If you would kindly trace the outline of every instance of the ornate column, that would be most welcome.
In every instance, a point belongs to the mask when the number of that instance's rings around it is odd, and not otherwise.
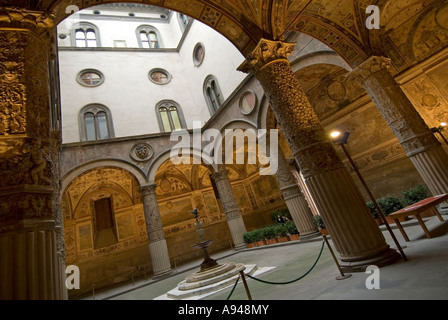
[[[66,296],[64,287],[66,274],[62,269],[60,254],[63,247],[60,242],[61,226],[61,216],[59,208],[59,158],[60,136],[55,131],[54,116],[51,111],[51,100],[49,70],[49,61],[56,58],[52,50],[55,44],[53,16],[46,13],[2,6],[0,10],[0,258],[0,299],[62,299]]]
[[[217,172],[213,173],[212,178],[214,179],[224,210],[232,237],[234,245],[236,250],[240,249],[245,248],[245,244],[243,239],[243,235],[247,232],[244,222],[232,189],[227,170],[222,170],[222,169]]]
[[[301,239],[313,237],[320,235],[320,233],[313,224],[313,215],[301,190],[290,170],[290,166],[281,150],[278,150],[278,169],[275,175],[286,204],[296,226],[300,234]]]
[[[154,277],[158,277],[166,274],[172,271],[169,256],[167,245],[164,234],[163,227],[161,220],[160,213],[155,190],[157,185],[153,184],[154,185],[141,186],[140,191],[142,198],[146,223],[149,242],[149,246],[153,270]]]
[[[303,175],[311,195],[328,229],[342,262],[342,266],[347,270],[356,271],[363,271],[369,265],[383,266],[392,263],[400,258],[399,254],[388,246],[382,233],[374,221],[372,215],[349,173],[338,156],[333,145],[320,123],[318,118],[293,72],[287,59],[294,49],[295,44],[272,41],[262,39],[254,51],[239,68],[240,71],[253,73],[261,83],[274,113]]]
[[[430,190],[435,195],[448,193],[448,156],[437,139],[407,97],[388,70],[391,65],[391,60],[386,58],[373,56],[368,59],[348,75],[356,79],[361,82],[363,86],[390,127]]]

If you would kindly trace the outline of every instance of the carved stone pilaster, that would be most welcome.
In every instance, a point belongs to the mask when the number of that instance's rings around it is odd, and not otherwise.
[[[228,170],[220,170],[212,175],[213,180],[215,181],[216,185],[227,220],[235,247],[238,248],[245,247],[243,236],[247,231],[242,218],[241,213],[234,195],[228,175]]]
[[[52,192],[59,186],[52,181],[57,181],[58,162],[51,153],[50,100],[48,63],[53,40],[53,16],[45,13],[13,8],[0,8],[0,199],[0,219],[9,219],[6,223],[10,228],[12,223],[11,218],[18,220],[28,218],[50,219],[55,217]]]
[[[53,132],[51,127],[49,61],[55,41],[53,16],[47,13],[9,7],[0,7],[0,14],[0,251],[3,262],[0,269],[0,279],[11,278],[11,269],[14,273],[13,284],[2,286],[1,299],[63,299],[66,295],[65,283],[63,231],[59,200],[59,170],[60,132]],[[7,243],[13,250],[9,249]]]
[[[400,257],[398,253],[389,248],[381,232],[376,225],[368,208],[350,174],[338,156],[332,143],[322,127],[316,114],[307,98],[289,64],[287,57],[291,53],[293,45],[270,41],[262,39],[254,51],[241,66],[238,70],[254,73],[263,88],[274,113],[294,156],[307,185],[308,189],[341,257],[344,266],[347,270],[358,271],[364,270],[368,265],[373,264],[380,266],[392,263]]]
[[[448,156],[444,151],[440,143],[425,122],[388,70],[391,65],[391,60],[386,58],[373,56],[360,65],[347,76],[359,81],[372,99],[378,109],[406,152],[433,194],[439,194],[448,192]]]

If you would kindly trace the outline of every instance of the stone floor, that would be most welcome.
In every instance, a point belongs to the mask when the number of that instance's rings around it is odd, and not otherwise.
[[[335,280],[340,273],[327,247],[325,245],[322,255],[314,269],[304,278],[294,283],[283,285],[266,284],[249,278],[248,284],[253,300],[428,300],[448,300],[448,221],[441,222],[436,216],[423,219],[433,237],[427,240],[422,229],[415,219],[402,223],[411,241],[406,243],[395,225],[391,225],[394,233],[408,258],[408,262],[402,261],[379,269],[379,289],[367,289],[366,283],[372,283],[370,273],[353,273],[350,278],[343,280]],[[230,250],[211,256],[220,263],[231,262],[256,265],[269,271],[259,274],[260,279],[275,282],[285,282],[296,279],[308,271],[318,256],[324,239],[320,237],[307,242],[298,241],[235,252]],[[156,280],[142,280],[98,293],[84,299],[113,300],[151,300],[159,298],[177,286],[186,276],[198,270],[199,260],[180,266],[167,278]],[[229,300],[247,300],[246,290],[240,281]],[[233,287],[228,287],[217,293],[204,297],[203,300],[226,300]],[[392,248],[396,248],[395,244],[386,228],[382,226],[383,234]],[[444,219],[448,220],[448,216],[444,215]]]

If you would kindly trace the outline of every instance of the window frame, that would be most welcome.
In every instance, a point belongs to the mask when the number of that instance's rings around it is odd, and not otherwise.
[[[81,22],[74,24],[71,30],[71,41],[72,47],[84,49],[88,49],[97,48],[101,47],[100,35],[99,28],[95,25],[91,23],[87,22]],[[85,36],[86,46],[84,47],[78,47],[77,44],[77,40],[76,36],[78,30],[82,30],[84,32]],[[89,30],[93,30],[95,34],[96,46],[97,47],[91,47],[87,46],[87,33]]]
[[[205,79],[203,89],[204,97],[206,101],[209,111],[212,116],[221,108],[225,101],[223,94],[216,77],[212,75],[210,75]],[[209,93],[211,89],[215,95],[217,91],[219,94],[217,98],[218,105],[217,109],[215,106],[212,97]],[[215,88],[213,91],[213,82],[215,84]]]
[[[83,86],[91,88],[93,87],[97,87],[103,84],[105,80],[104,74],[100,71],[96,69],[85,69],[81,71],[80,71],[77,76],[77,82]],[[94,84],[90,85],[84,82],[83,83],[82,76],[87,73],[95,73],[99,75],[101,79],[101,80],[98,84]]]
[[[167,70],[160,68],[155,68],[151,70],[150,70],[148,74],[148,77],[151,82],[157,85],[167,85],[172,80],[172,76]],[[163,83],[156,82],[152,77],[152,74],[158,72],[160,72],[165,73],[167,77],[167,81]]]
[[[136,33],[138,44],[141,49],[151,50],[158,49],[162,49],[165,47],[164,46],[161,35],[157,28],[154,27],[150,25],[141,25],[136,29]],[[143,42],[141,38],[141,33],[143,33],[144,32],[148,34],[151,33],[155,33],[157,44],[158,42],[158,47],[154,48],[150,47],[151,48],[146,48],[143,46]],[[148,42],[151,43],[150,39],[148,37]]]
[[[206,52],[205,47],[202,43],[201,44],[200,42],[196,44],[193,50],[193,62],[195,67],[197,67],[201,66],[205,59]],[[203,51],[203,55],[202,60],[199,61],[196,57],[196,54],[197,50],[201,47]]]
[[[100,141],[107,140],[115,138],[115,134],[113,124],[112,116],[110,110],[106,106],[99,104],[89,104],[81,109],[79,116],[79,122],[80,138],[81,142],[85,142]],[[93,114],[94,125],[95,129],[95,140],[88,140],[88,133],[87,131],[88,127],[86,123],[86,115],[90,113]],[[100,134],[100,124],[98,118],[98,114],[103,113],[105,114],[108,133],[108,138],[104,139],[101,139]]]
[[[163,133],[168,133],[173,132],[177,130],[183,130],[187,129],[186,123],[185,120],[182,109],[179,104],[172,100],[164,100],[162,101],[161,101],[157,104],[155,109],[158,122],[160,130]],[[179,122],[181,127],[180,129],[174,129],[175,125],[174,126],[174,121],[170,113],[170,108],[173,108],[172,107],[176,108],[177,113]],[[161,111],[162,109],[166,109],[169,123],[171,127],[171,131],[169,131],[165,130],[164,120],[162,118]]]

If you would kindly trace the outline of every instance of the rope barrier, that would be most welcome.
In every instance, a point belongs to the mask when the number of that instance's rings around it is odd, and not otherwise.
[[[236,281],[229,295],[226,300],[229,300],[232,295],[234,291],[235,290],[240,278],[240,276],[239,276]]]
[[[283,282],[272,282],[259,279],[247,274],[248,277],[252,279],[263,283],[277,285],[284,285],[293,283],[302,279],[306,276],[313,270],[320,258],[324,249],[325,241],[323,241],[321,249],[319,254],[316,260],[310,269],[304,274],[298,278],[291,281]]]
[[[321,255],[322,255],[325,244],[325,240],[324,240],[321,247],[320,252],[316,260],[309,270],[304,274],[298,278],[291,281],[283,282],[272,282],[259,279],[252,276],[248,274],[242,274],[246,276],[247,276],[252,279],[263,283],[277,285],[284,285],[293,283],[298,281],[302,279],[310,273],[315,267],[320,259]],[[238,277],[229,295],[226,300],[229,300],[235,290],[241,276],[239,277]]]

